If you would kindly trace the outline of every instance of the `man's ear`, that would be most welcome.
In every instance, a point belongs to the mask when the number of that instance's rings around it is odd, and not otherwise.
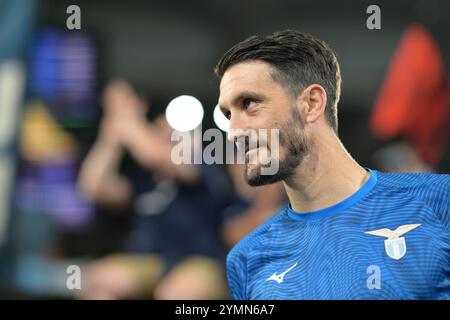
[[[304,89],[302,93],[298,98],[301,99],[304,106],[303,112],[303,116],[307,124],[308,123],[315,122],[324,114],[327,101],[327,95],[325,89],[321,85],[317,84],[312,84]]]

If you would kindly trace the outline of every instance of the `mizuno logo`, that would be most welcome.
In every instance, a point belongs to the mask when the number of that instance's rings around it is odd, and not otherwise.
[[[283,281],[285,275],[290,271],[297,266],[298,263],[295,263],[295,264],[283,272],[279,274],[276,273],[276,272],[269,277],[266,281],[272,280],[278,282],[276,283],[281,284]]]
[[[378,236],[387,238],[385,241],[385,249],[388,256],[396,260],[400,259],[405,255],[406,251],[406,243],[405,238],[401,236],[414,229],[422,225],[420,224],[409,224],[400,226],[396,229],[394,231],[386,228],[370,231],[365,232],[366,234]]]

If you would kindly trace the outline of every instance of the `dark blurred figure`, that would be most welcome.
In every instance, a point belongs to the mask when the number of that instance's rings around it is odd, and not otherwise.
[[[160,299],[216,299],[226,297],[227,291],[223,268],[225,249],[220,238],[221,213],[230,200],[231,189],[222,173],[213,166],[191,165],[174,165],[170,157],[173,144],[170,140],[172,131],[164,117],[159,117],[153,124],[146,119],[147,106],[126,82],[116,81],[107,87],[104,94],[104,114],[97,140],[85,160],[80,171],[79,184],[84,194],[93,201],[112,208],[122,207],[133,213],[132,229],[121,254],[109,256],[90,264],[85,271],[82,298],[93,299],[153,298]]]

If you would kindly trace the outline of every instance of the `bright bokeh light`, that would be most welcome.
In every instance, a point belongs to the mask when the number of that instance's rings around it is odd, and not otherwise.
[[[166,118],[168,122],[172,128],[178,131],[184,132],[189,131],[194,129],[201,124],[204,114],[203,106],[199,100],[192,96],[187,95],[183,95],[173,99],[168,105],[166,109]]]
[[[229,119],[227,119],[220,109],[218,105],[217,105],[214,110],[213,115],[214,121],[217,127],[223,131],[227,132],[229,131],[230,123]]]

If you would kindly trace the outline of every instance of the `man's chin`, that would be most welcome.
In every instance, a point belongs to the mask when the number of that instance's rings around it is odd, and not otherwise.
[[[245,170],[245,179],[248,185],[253,186],[253,187],[271,184],[278,182],[282,180],[282,177],[277,174],[265,175],[264,176],[261,172],[261,167],[259,166],[254,166],[253,164],[250,168],[248,164]]]

